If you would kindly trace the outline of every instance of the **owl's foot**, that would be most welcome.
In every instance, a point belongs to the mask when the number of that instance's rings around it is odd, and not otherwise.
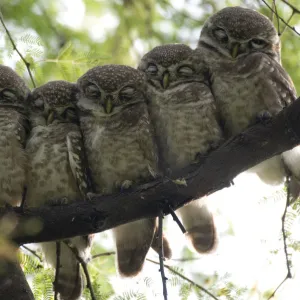
[[[86,195],[86,199],[89,201],[93,201],[93,199],[100,196],[101,194],[94,193],[90,192],[89,191]]]
[[[121,185],[121,191],[127,190],[131,188],[133,184],[133,181],[127,180],[125,180]]]
[[[264,111],[259,112],[256,117],[256,123],[266,124],[270,122],[272,118],[272,114],[268,111],[266,110],[262,110]]]
[[[208,157],[207,154],[203,154],[199,152],[195,155],[194,162],[193,160],[192,164],[203,163],[206,159]]]
[[[65,205],[69,203],[69,199],[66,197],[62,197],[64,198],[54,199],[47,200],[45,204],[49,206],[60,206]]]

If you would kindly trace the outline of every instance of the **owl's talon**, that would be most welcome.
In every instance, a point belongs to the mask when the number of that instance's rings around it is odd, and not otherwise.
[[[206,160],[207,157],[208,156],[203,154],[199,152],[195,155],[194,161],[192,162],[193,164],[202,163]]]
[[[92,192],[88,192],[86,195],[86,199],[89,201],[93,201],[93,197],[94,198],[97,196],[99,196],[99,194],[93,193]]]
[[[272,115],[269,111],[265,110],[264,110],[260,112],[259,112],[256,117],[256,122],[258,123],[267,124],[272,119]]]
[[[121,191],[127,190],[131,188],[133,184],[133,182],[134,181],[127,180],[123,181],[123,182],[121,186]]]

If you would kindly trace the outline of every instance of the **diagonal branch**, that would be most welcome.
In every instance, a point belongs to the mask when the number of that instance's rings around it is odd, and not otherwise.
[[[64,242],[74,254],[77,260],[81,265],[83,269],[86,278],[87,284],[87,288],[89,289],[91,298],[92,300],[96,300],[96,297],[93,290],[92,284],[87,266],[87,264],[83,258],[80,255],[77,248],[73,246],[70,242],[66,241],[64,241]]]
[[[22,212],[19,208],[14,208],[16,225],[10,236],[18,244],[49,241],[64,239],[80,235],[86,235],[107,230],[117,226],[143,218],[150,218],[158,216],[165,199],[169,199],[168,202],[174,210],[193,200],[204,196],[226,187],[230,186],[230,182],[240,173],[261,162],[273,156],[288,150],[300,144],[300,98],[266,124],[256,124],[223,144],[220,148],[210,154],[203,163],[194,164],[180,171],[175,178],[183,179],[187,184],[176,185],[176,181],[165,178],[148,183],[133,190],[106,196],[96,196],[90,201],[83,201],[78,203],[56,206],[48,206],[26,209]],[[0,207],[0,218],[12,211]]]
[[[184,280],[188,282],[192,285],[196,287],[201,290],[215,300],[218,300],[218,298],[216,297],[206,289],[200,285],[196,283],[179,272],[174,269],[170,266],[169,265],[165,265],[165,269],[166,267],[169,271],[178,276]],[[150,259],[145,259],[148,261],[159,265],[160,263]]]
[[[6,26],[4,20],[1,10],[0,8],[0,21],[11,43],[13,48],[13,50],[15,50],[21,59],[24,63],[26,67],[32,83],[33,87],[36,88],[36,86],[32,73],[30,69],[30,64],[24,57],[18,49],[14,40],[10,32]]]
[[[294,26],[289,25],[287,21],[286,21],[280,16],[279,15],[276,10],[276,7],[275,10],[264,0],[260,0],[271,10],[271,12],[276,14],[274,15],[276,15],[278,19],[280,19],[282,22],[283,23],[298,35],[300,36],[300,32],[298,32]]]

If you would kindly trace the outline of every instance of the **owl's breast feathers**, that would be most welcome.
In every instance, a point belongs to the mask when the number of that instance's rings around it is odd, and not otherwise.
[[[217,146],[222,138],[222,132],[217,119],[218,119],[213,97],[209,89],[205,84],[196,82],[182,84],[162,92],[149,89],[150,107],[150,115],[154,125],[156,136],[159,142],[159,147],[163,161],[167,163],[169,169],[174,170],[182,167],[194,161],[198,153],[205,155],[213,147]]]
[[[26,137],[27,121],[25,116],[12,109],[0,107],[0,154],[1,158],[0,171],[0,205],[5,202],[15,206],[20,205],[25,181],[25,174],[27,166],[27,158],[24,149],[24,142]]]
[[[152,134],[148,114],[145,102],[130,108],[125,109],[118,114],[107,117],[99,117],[87,116],[81,117],[81,122],[87,155],[93,179],[97,192],[102,193],[110,193],[118,190],[125,180],[129,180],[136,184],[149,180],[152,176],[149,167],[156,170],[156,166],[152,160],[148,158],[147,151],[156,151],[153,149],[144,150],[143,146],[149,142],[145,140]],[[150,143],[150,148],[155,146]]]
[[[79,128],[77,125],[68,123],[54,123],[48,126],[39,126],[32,128],[32,130],[26,146],[26,151],[29,158],[27,193],[26,203],[30,206],[40,206],[42,201],[47,201],[56,200],[65,196],[70,201],[80,200],[80,192],[70,166],[68,155],[67,140],[67,135],[72,132],[78,132]]]

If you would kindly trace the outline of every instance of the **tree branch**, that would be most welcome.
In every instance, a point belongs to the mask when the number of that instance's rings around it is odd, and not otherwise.
[[[273,14],[274,12],[277,17],[277,18],[281,20],[282,22],[283,23],[298,35],[300,36],[300,32],[298,32],[294,26],[290,26],[287,21],[286,21],[277,13],[277,9],[275,7],[275,11],[265,0],[261,0],[271,11]],[[280,35],[280,32],[277,33]],[[294,11],[296,12],[295,9]]]
[[[34,300],[34,297],[30,288],[27,282],[24,274],[17,260],[11,260],[0,257],[0,291],[1,299],[7,299],[30,300]]]
[[[22,212],[19,208],[14,208],[16,226],[9,237],[18,244],[49,241],[69,238],[80,235],[86,235],[107,230],[112,228],[138,219],[156,217],[165,205],[170,205],[175,210],[194,199],[202,197],[229,186],[232,179],[240,173],[261,162],[273,156],[288,150],[300,144],[300,100],[298,99],[292,104],[267,123],[255,125],[229,140],[218,149],[210,154],[202,163],[192,164],[175,176],[181,180],[171,180],[167,178],[159,179],[141,186],[133,190],[106,196],[94,196],[91,201],[84,201],[67,205],[38,207],[26,209]],[[13,211],[4,208],[0,208],[0,218]],[[185,184],[176,184],[176,182],[185,182]],[[167,208],[163,211],[168,212]]]

